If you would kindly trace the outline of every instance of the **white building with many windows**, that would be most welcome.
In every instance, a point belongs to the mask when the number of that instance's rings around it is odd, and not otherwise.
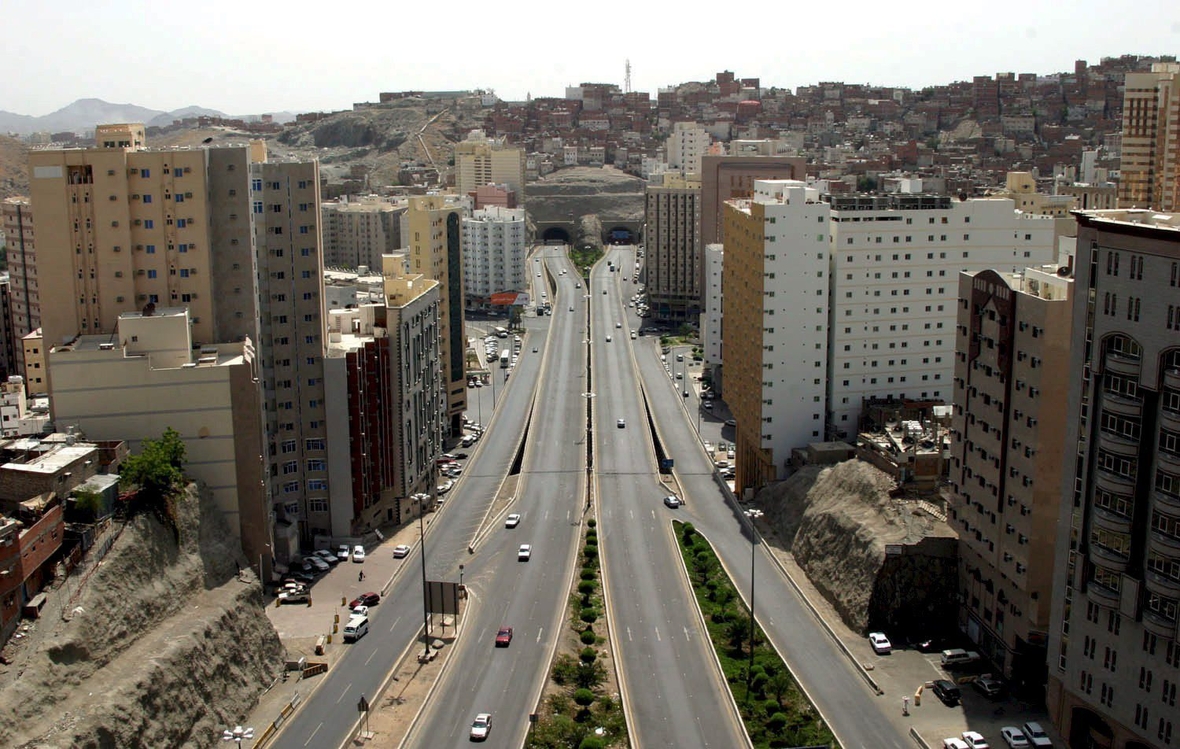
[[[670,169],[677,170],[682,174],[701,173],[701,157],[706,154],[713,140],[708,130],[694,122],[676,122],[666,142],[667,162]]]
[[[524,275],[527,244],[525,210],[495,206],[475,211],[471,216],[462,218],[464,287],[468,298],[477,303],[485,302],[494,294],[506,291],[523,291],[527,288]]]
[[[831,259],[828,352],[828,437],[844,439],[855,438],[862,409],[872,399],[951,401],[958,273],[991,269],[1004,274],[1057,261],[1053,218],[1016,211],[1011,199],[982,199],[960,200],[944,196],[890,194],[825,197],[831,206]]]
[[[723,314],[722,281],[724,254],[724,244],[710,244],[705,247],[703,258],[704,264],[704,282],[700,328],[704,353],[704,361],[707,366],[716,367],[722,363],[722,320]]]

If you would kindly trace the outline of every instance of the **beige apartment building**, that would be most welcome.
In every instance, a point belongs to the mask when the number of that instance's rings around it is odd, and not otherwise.
[[[489,139],[482,130],[473,130],[464,141],[456,143],[454,150],[456,181],[456,191],[463,196],[489,184],[505,185],[515,196],[516,206],[525,206],[525,169],[526,159],[524,149],[508,146],[503,138]]]
[[[806,160],[800,157],[743,155],[724,156],[702,155],[701,160],[701,211],[700,234],[702,244],[719,243],[723,241],[723,214],[726,201],[737,198],[748,198],[753,195],[755,180],[806,180]]]
[[[1126,74],[1124,84],[1123,125],[1118,202],[1119,208],[1151,208],[1158,211],[1172,212],[1180,210],[1180,74],[1180,62],[1153,63],[1151,72]]]
[[[423,275],[439,282],[439,362],[442,386],[446,391],[444,406],[449,425],[449,434],[460,434],[466,404],[465,350],[466,340],[464,319],[465,299],[463,280],[462,219],[465,212],[462,202],[452,196],[431,195],[410,198],[408,210],[405,214],[402,235],[407,247],[409,273]]]
[[[1180,687],[1180,215],[1121,209],[1078,213],[1076,275],[1070,355],[1063,468],[1055,489],[1061,494],[1050,633],[1047,701],[1050,715],[1070,746],[1139,749],[1180,745],[1180,713],[1175,700]]]
[[[31,205],[27,198],[13,197],[0,202],[0,220],[6,236],[6,257],[10,282],[10,292],[12,323],[14,336],[18,340],[40,327],[40,299],[36,261],[34,226]],[[24,375],[23,347],[18,344],[16,353],[18,370]]]
[[[25,364],[25,378],[27,391],[30,396],[39,395],[44,395],[48,393],[48,367],[45,348],[40,328],[23,337],[21,341],[22,354]]]
[[[208,487],[249,559],[256,563],[261,559],[263,579],[270,579],[272,559],[270,516],[267,496],[256,360],[252,341],[193,347],[190,310],[183,308],[158,308],[151,313],[123,313],[110,333],[81,335],[50,350],[49,359],[54,374],[52,403],[54,420],[59,427],[76,426],[91,440],[126,440],[133,452],[138,452],[142,437],[158,438],[168,427],[178,431],[186,447],[186,473]]]
[[[1067,269],[1059,274],[1055,265],[1012,274],[990,270],[960,273],[954,373],[948,522],[959,534],[959,626],[1004,678],[1034,691],[1044,685],[1054,558],[1053,544],[1060,503],[1059,480],[1064,457],[1064,415],[1068,377],[1073,281]]]
[[[381,255],[394,252],[403,246],[400,234],[401,217],[407,207],[405,201],[394,202],[378,196],[370,195],[354,199],[347,198],[323,203],[321,209],[324,261],[326,267],[354,269],[363,266],[376,270],[381,269]]]
[[[665,173],[662,186],[645,187],[645,209],[646,287],[654,317],[661,320],[688,321],[697,322],[701,311],[701,284],[703,277],[703,246],[700,235],[701,213],[701,185],[698,179],[685,179],[671,173]]]

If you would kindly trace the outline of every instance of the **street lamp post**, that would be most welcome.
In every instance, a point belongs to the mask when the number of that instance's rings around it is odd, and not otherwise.
[[[429,614],[426,569],[424,525],[425,502],[432,496],[428,494],[422,493],[418,495],[419,507],[420,549],[424,622],[424,655],[429,656],[430,619]],[[432,481],[435,480],[433,467],[430,472]]]
[[[756,524],[757,520],[765,514],[760,510],[751,508],[744,511],[750,522],[751,534],[751,570],[750,593],[750,652],[747,673],[747,693],[746,698],[748,704],[752,688],[752,670],[754,663],[755,633],[756,622],[755,613],[755,553],[758,535]]]
[[[236,741],[239,749],[241,748],[243,739],[253,740],[254,736],[254,727],[243,728],[239,725],[232,729],[227,729],[223,731],[222,740],[226,742]]]
[[[459,569],[460,579],[459,583],[461,589],[463,586],[463,577],[465,568],[465,564],[459,564]]]

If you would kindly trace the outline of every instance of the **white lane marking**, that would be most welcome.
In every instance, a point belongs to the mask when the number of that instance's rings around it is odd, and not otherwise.
[[[401,617],[396,618],[390,628],[390,632],[392,632],[396,626],[400,621]]]
[[[541,640],[543,632],[543,627],[539,629],[536,639],[536,642],[540,644]]]
[[[316,727],[309,736],[308,740],[304,744],[305,747],[309,745],[316,734],[321,727],[322,727],[323,723],[321,721]]]
[[[633,642],[633,639],[631,631],[629,625],[627,628],[626,626],[628,640]]]
[[[376,648],[365,662],[365,665],[368,666],[373,658],[377,653],[378,651]]]
[[[338,705],[352,685],[348,683],[345,687],[340,696],[336,702]]]
[[[657,640],[662,642],[662,638],[659,631],[658,627],[656,627],[655,630],[655,634],[657,638]]]
[[[687,627],[683,628],[686,640],[691,641],[691,637],[688,630],[687,631]]]

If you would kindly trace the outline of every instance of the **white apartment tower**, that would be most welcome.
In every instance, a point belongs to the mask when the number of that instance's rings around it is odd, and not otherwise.
[[[900,195],[882,196],[830,196],[831,213],[830,304],[828,308],[827,437],[852,440],[860,429],[859,418],[864,406],[875,399],[950,401],[954,362],[958,273],[992,269],[1005,274],[1057,261],[1053,218],[1018,212],[1010,199],[957,200],[946,196]]]
[[[700,321],[700,328],[704,352],[704,361],[707,366],[716,367],[722,364],[722,325],[723,309],[722,288],[724,249],[723,244],[710,244],[705,246],[703,258],[705,267],[702,311]]]
[[[495,206],[474,211],[472,216],[462,218],[462,232],[464,292],[470,302],[486,305],[493,294],[508,291],[524,291],[528,288],[525,279],[525,259],[527,248],[525,209],[512,209]]]
[[[711,144],[711,136],[705,128],[694,122],[678,122],[673,125],[673,129],[666,142],[667,161],[669,168],[677,170],[683,175],[701,173],[701,158],[707,151]]]

